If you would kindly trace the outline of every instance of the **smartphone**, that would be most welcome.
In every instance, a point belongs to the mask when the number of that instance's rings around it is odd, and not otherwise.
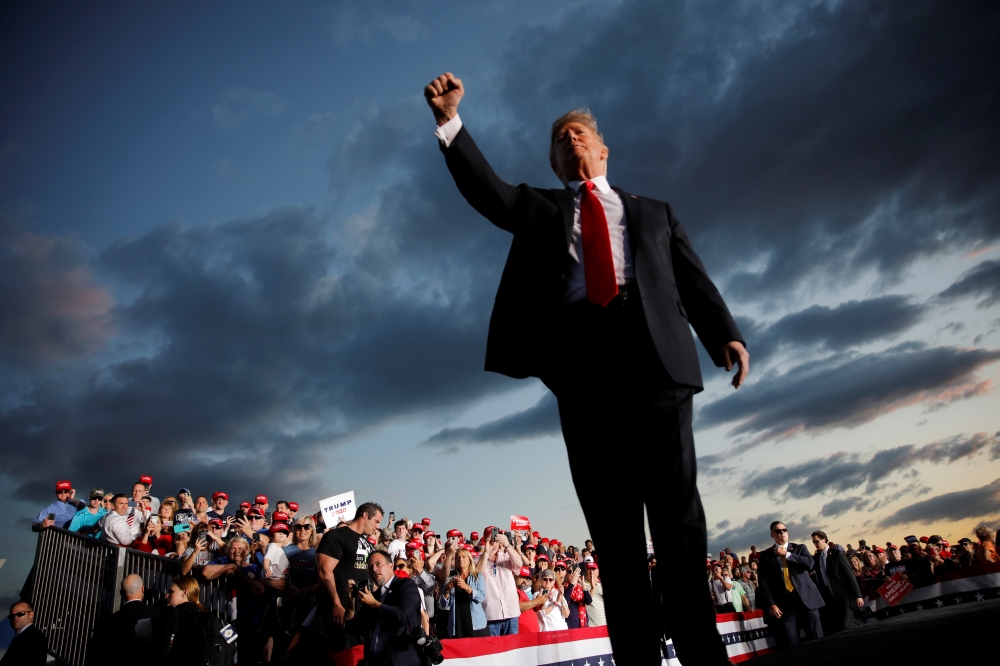
[[[136,507],[137,505],[137,503],[133,500],[129,500],[128,505],[130,507]]]
[[[49,513],[47,517],[48,520],[55,520],[55,513]]]
[[[246,513],[245,509],[241,508],[237,510],[233,521],[246,520]]]
[[[260,543],[260,533],[256,531],[253,535],[253,542],[256,543]]]
[[[904,541],[908,543],[915,543],[919,541],[919,540],[915,535],[912,535],[904,537]]]
[[[203,548],[206,544],[207,546],[208,538],[208,537],[206,533],[202,533],[198,538],[198,542]]]
[[[149,522],[152,523],[159,523],[159,517],[155,515],[151,516],[150,515]]]
[[[267,524],[271,524],[273,512],[269,511],[268,511],[266,512],[265,513],[265,521]]]
[[[175,533],[186,532],[191,532],[191,527],[189,523],[183,523],[177,522],[179,523],[175,523],[173,529]]]

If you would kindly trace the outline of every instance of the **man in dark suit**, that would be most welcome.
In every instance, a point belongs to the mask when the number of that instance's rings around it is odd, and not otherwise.
[[[864,606],[864,601],[855,575],[849,564],[845,553],[829,543],[827,535],[822,531],[814,531],[811,536],[815,549],[814,557],[815,565],[814,569],[816,584],[826,604],[819,610],[824,636],[852,628],[854,624],[854,611]]]
[[[479,213],[514,236],[491,316],[485,368],[511,377],[539,377],[556,395],[572,475],[593,539],[600,548],[605,605],[613,650],[619,666],[660,665],[659,634],[672,636],[679,659],[686,664],[728,663],[701,576],[707,544],[705,518],[696,485],[695,451],[691,426],[693,394],[703,389],[691,325],[718,366],[740,367],[732,383],[738,388],[747,375],[749,358],[738,329],[669,204],[609,186],[606,175],[608,150],[589,111],[572,111],[553,123],[549,162],[565,188],[546,189],[506,184],[492,170],[458,117],[457,110],[465,88],[450,72],[433,80],[424,92],[438,125],[437,135],[449,169],[461,193]],[[646,565],[643,517],[645,509],[661,566],[676,573],[673,583],[674,602],[656,613]],[[609,492],[587,492],[595,468],[600,470]]]
[[[144,586],[141,576],[131,573],[122,580],[121,588],[125,601],[119,610],[102,621],[95,629],[94,635],[87,645],[87,665],[106,663],[108,655],[118,652],[124,654],[136,654],[151,642],[150,636],[140,637],[136,631],[136,625],[140,620],[152,618],[154,609],[144,602]]]
[[[43,666],[47,660],[47,640],[44,634],[33,624],[34,618],[34,613],[32,605],[26,601],[18,601],[11,606],[8,619],[16,634],[0,662],[4,666]]]
[[[765,610],[765,619],[771,627],[779,647],[799,644],[799,629],[803,630],[807,638],[819,638],[823,636],[818,609],[824,607],[824,600],[809,574],[814,566],[814,559],[805,545],[790,543],[787,527],[780,521],[774,521],[769,528],[775,546],[761,552],[758,575],[759,585],[757,592],[758,607]]]
[[[377,587],[373,590],[359,590],[356,596],[361,605],[354,618],[350,620],[351,632],[366,636],[364,655],[364,666],[428,666],[411,638],[410,631],[420,626],[420,591],[412,579],[395,577],[391,563],[387,555],[380,550],[369,554],[368,563],[370,578]],[[352,591],[358,589],[351,580]]]

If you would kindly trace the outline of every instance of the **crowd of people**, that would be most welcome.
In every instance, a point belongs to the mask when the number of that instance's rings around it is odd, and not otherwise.
[[[446,639],[574,629],[606,624],[598,554],[589,539],[580,549],[534,531],[515,532],[492,526],[467,534],[455,528],[437,534],[428,518],[413,520],[386,515],[377,503],[362,504],[350,524],[325,525],[321,514],[302,513],[297,502],[280,500],[271,505],[269,497],[261,493],[231,513],[229,495],[225,490],[198,496],[185,487],[161,500],[152,495],[152,477],[144,474],[125,495],[94,488],[82,502],[68,481],[56,483],[56,500],[39,513],[31,528],[38,531],[55,525],[112,544],[180,561],[180,574],[208,581],[224,578],[230,601],[227,618],[263,664],[288,655],[335,654],[365,641],[350,628],[369,581],[373,580],[372,555],[377,553],[394,580],[409,579],[417,591],[412,623],[426,635]],[[761,568],[769,555],[780,553],[783,563],[777,572],[804,573],[822,592],[826,634],[863,622],[863,597],[873,597],[881,585],[897,573],[917,584],[947,570],[998,561],[994,535],[984,527],[977,530],[978,544],[964,538],[954,547],[940,536],[907,537],[902,548],[888,542],[885,547],[830,543],[823,532],[812,533],[813,549],[788,543],[784,525],[772,526],[773,546],[740,555],[728,549],[706,559],[708,590],[718,614],[762,609],[772,623],[781,617],[781,580],[769,586]],[[658,575],[655,555],[649,555],[650,584],[658,601],[668,583]],[[806,582],[786,576],[787,593],[808,604],[809,594],[800,589]],[[183,603],[198,604],[197,589],[189,584],[186,593],[174,595]],[[838,578],[837,566],[850,573]]]

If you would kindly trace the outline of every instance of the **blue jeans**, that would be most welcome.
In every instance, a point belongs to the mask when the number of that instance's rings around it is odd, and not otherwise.
[[[490,636],[515,635],[518,633],[519,621],[518,617],[494,621],[488,621],[487,626]]]

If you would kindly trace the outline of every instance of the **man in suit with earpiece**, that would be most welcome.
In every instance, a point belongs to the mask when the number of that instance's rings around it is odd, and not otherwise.
[[[815,564],[814,559],[807,546],[789,542],[788,530],[782,521],[774,521],[769,527],[774,543],[773,547],[762,551],[759,560],[757,600],[758,607],[764,610],[765,620],[771,627],[779,647],[799,644],[799,629],[805,633],[806,637],[815,639],[823,636],[819,609],[826,605],[810,574]]]

